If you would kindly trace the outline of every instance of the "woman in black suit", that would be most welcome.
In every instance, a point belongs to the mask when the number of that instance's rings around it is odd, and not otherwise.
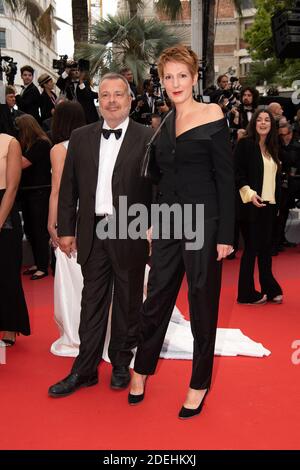
[[[49,74],[45,73],[38,78],[38,82],[41,87],[43,91],[40,97],[40,101],[41,121],[42,122],[52,117],[55,107],[57,97],[53,90],[54,88],[54,83],[52,78]]]
[[[279,178],[280,164],[278,157],[278,139],[275,120],[270,112],[266,110],[257,110],[247,128],[247,135],[239,141],[236,148],[235,157],[237,169],[237,183],[240,194],[240,225],[245,245],[240,266],[238,290],[238,302],[242,304],[256,305],[264,303],[268,300],[277,303],[282,303],[282,290],[272,273],[272,259],[271,255],[273,226],[278,208],[280,184]],[[259,277],[262,292],[255,291],[254,276],[254,271],[256,256],[258,261]]]
[[[179,418],[189,418],[200,413],[211,382],[220,290],[222,261],[232,250],[234,219],[234,175],[228,128],[219,105],[199,103],[193,99],[192,88],[198,81],[198,59],[195,53],[184,46],[175,46],[163,51],[159,61],[159,71],[168,95],[175,107],[163,125],[156,143],[156,159],[162,175],[158,185],[158,204],[170,207],[175,203],[179,206],[185,219],[187,206],[194,212],[188,222],[193,229],[203,229],[204,242],[202,246],[188,247],[186,230],[180,240],[175,233],[178,229],[178,217],[162,228],[162,236],[157,238],[153,236],[151,269],[149,277],[147,298],[143,306],[141,325],[141,336],[137,351],[131,387],[128,398],[130,405],[143,401],[146,376],[154,373],[167,328],[185,272],[188,282],[191,325],[194,338],[193,371],[186,399],[179,414]],[[204,217],[197,217],[196,208],[204,205]],[[171,230],[171,235],[165,236],[164,230]],[[154,224],[153,235],[156,229]]]

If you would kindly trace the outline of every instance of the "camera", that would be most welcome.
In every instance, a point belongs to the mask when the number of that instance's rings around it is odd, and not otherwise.
[[[68,56],[66,55],[60,55],[58,61],[57,59],[53,59],[52,69],[57,70],[59,75],[61,75],[65,69],[67,64]]]
[[[0,75],[4,72],[6,76],[7,84],[10,85],[14,85],[14,80],[17,73],[17,62],[14,62],[13,58],[8,56],[0,56]]]
[[[80,59],[77,61],[69,60],[68,62],[68,55],[60,55],[58,60],[56,59],[53,60],[52,68],[58,71],[58,74],[61,75],[67,67],[68,68],[75,69],[75,68],[80,70],[78,71],[89,71],[90,67],[90,65],[89,61],[84,59]]]
[[[155,64],[150,64],[150,68],[149,73],[151,77],[151,80],[154,86],[159,86],[160,88],[160,80],[158,72],[157,65]]]

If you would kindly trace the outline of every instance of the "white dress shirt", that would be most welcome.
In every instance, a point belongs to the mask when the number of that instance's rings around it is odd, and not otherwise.
[[[122,133],[119,139],[112,133],[108,139],[105,139],[101,134],[98,176],[96,194],[95,213],[98,215],[108,214],[113,215],[112,179],[112,176],[115,164],[129,123],[129,118],[127,117],[121,124],[117,126],[118,129],[122,129]],[[110,129],[105,120],[102,127],[105,129]]]

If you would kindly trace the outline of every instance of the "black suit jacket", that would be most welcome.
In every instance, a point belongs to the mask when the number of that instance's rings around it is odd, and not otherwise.
[[[235,150],[236,182],[238,191],[244,186],[249,185],[251,189],[255,190],[259,196],[261,196],[263,184],[264,168],[263,159],[259,145],[249,138],[242,138],[238,143]],[[246,203],[242,202],[241,198],[239,198],[240,205],[239,208],[239,218],[242,219],[255,220],[257,213],[257,209],[252,202]],[[278,167],[276,178],[276,184],[275,197],[277,208],[280,200],[280,170]]]
[[[24,90],[23,95],[16,95],[16,102],[19,110],[23,111],[24,113],[32,115],[40,123],[40,115],[39,111],[40,105],[40,93],[37,87],[32,83]]]
[[[89,256],[95,234],[95,201],[98,176],[100,141],[103,121],[74,130],[70,139],[60,189],[58,211],[58,236],[74,236],[76,232],[76,219],[77,221],[77,236],[78,262],[82,265],[86,262]],[[117,158],[113,173],[112,182],[113,205],[116,211],[117,221],[119,214],[119,196],[127,196],[128,207],[136,203],[141,203],[150,208],[151,200],[151,184],[140,176],[142,159],[149,141],[153,132],[152,130],[130,120],[128,127]],[[142,239],[134,240],[129,239],[123,240],[117,240],[113,242],[118,262],[121,268],[128,269],[137,266],[141,263],[145,263],[148,255],[148,242]],[[78,221],[77,218],[77,203],[79,199]]]
[[[55,105],[49,96],[45,91],[43,91],[40,97],[40,101],[41,119],[42,124],[43,122],[44,121],[52,117],[52,111],[55,107]],[[53,91],[52,94],[55,100],[56,100],[57,96]]]
[[[177,202],[181,204],[204,204],[204,215],[206,219],[213,218],[218,219],[218,226],[217,243],[224,244],[233,244],[235,210],[234,203],[234,169],[233,158],[229,138],[229,131],[225,118],[210,123],[198,126],[183,133],[180,137],[183,146],[181,152],[176,153],[180,141],[176,139],[175,128],[175,109],[166,120],[155,145],[156,162],[161,170],[161,178],[158,184],[158,202],[170,204]]]

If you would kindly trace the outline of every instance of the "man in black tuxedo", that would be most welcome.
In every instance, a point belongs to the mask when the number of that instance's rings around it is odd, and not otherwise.
[[[88,81],[84,79],[87,72],[79,70],[78,65],[72,65],[72,63],[68,63],[65,70],[59,78],[56,84],[59,89],[65,94],[67,99],[71,101],[74,100],[78,101],[81,105],[84,111],[86,119],[87,124],[93,123],[99,120],[99,116],[94,102],[95,99],[98,99],[98,94],[92,90]]]
[[[20,94],[16,96],[16,102],[19,110],[27,114],[31,115],[40,123],[40,93],[38,89],[33,82],[34,70],[31,66],[27,65],[21,68],[21,77],[23,81],[24,85],[22,86],[22,90]]]
[[[136,346],[139,328],[139,314],[142,304],[144,271],[149,249],[146,239],[116,238],[98,238],[96,231],[105,221],[127,217],[119,204],[119,196],[126,196],[128,207],[137,203],[144,204],[149,210],[151,202],[151,184],[140,177],[141,162],[153,131],[129,119],[129,112],[132,100],[128,83],[122,75],[111,73],[102,78],[99,88],[99,97],[100,109],[103,120],[73,131],[70,141],[61,182],[58,210],[58,232],[60,239],[60,248],[69,256],[77,249],[78,255],[77,259],[81,266],[84,282],[82,297],[79,333],[81,343],[78,357],[75,361],[70,375],[49,388],[49,396],[58,397],[69,395],[80,387],[94,385],[98,382],[97,369],[102,355],[113,288],[113,302],[111,326],[111,337],[108,353],[113,367],[110,387],[117,389],[125,388],[130,381],[129,365],[133,356],[132,349]],[[75,239],[76,219],[77,219],[77,233]],[[79,199],[79,209],[77,218],[77,205]]]

